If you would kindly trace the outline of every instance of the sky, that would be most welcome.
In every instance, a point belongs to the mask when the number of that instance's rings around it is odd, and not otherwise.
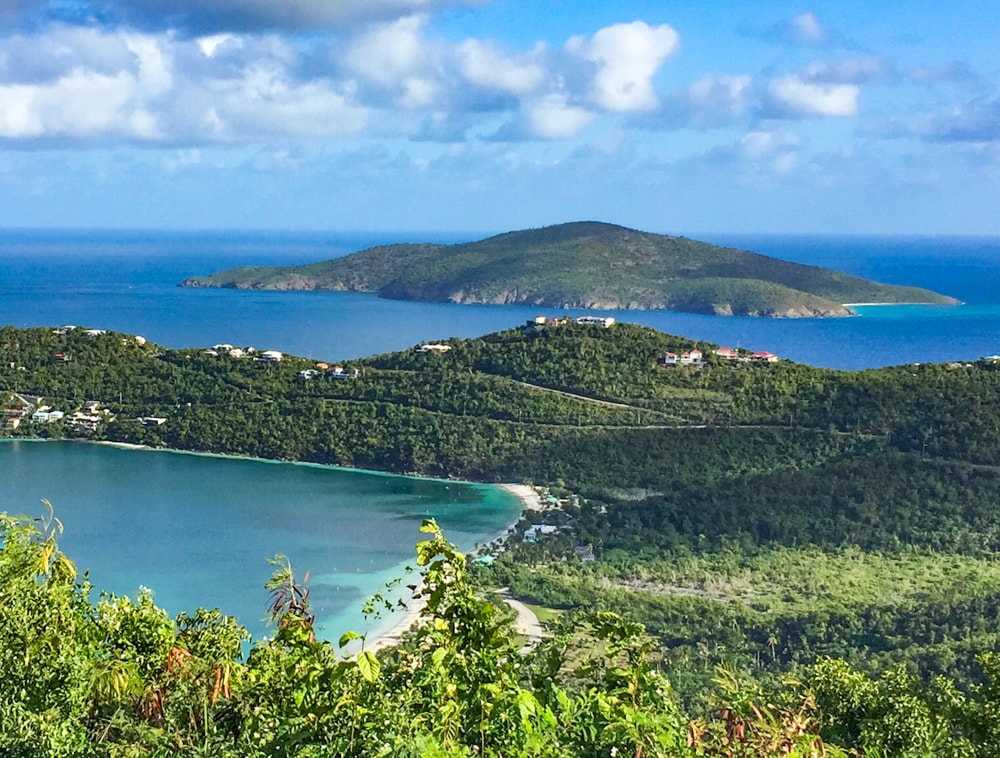
[[[991,0],[831,0],[762,2],[641,0],[540,2],[536,0],[0,0],[0,228],[248,229],[496,232],[577,220],[599,220],[659,233],[800,233],[1000,235],[1000,4]]]

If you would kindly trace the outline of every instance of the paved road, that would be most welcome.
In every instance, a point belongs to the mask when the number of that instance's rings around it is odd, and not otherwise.
[[[547,633],[542,626],[537,617],[526,605],[512,597],[507,588],[502,588],[496,591],[502,598],[515,612],[517,616],[514,626],[514,632],[527,638],[525,645],[521,648],[521,652],[526,652],[535,646],[542,638],[546,637]]]

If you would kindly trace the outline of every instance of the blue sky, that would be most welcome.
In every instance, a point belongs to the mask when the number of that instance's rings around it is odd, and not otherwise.
[[[4,0],[0,5],[0,227],[57,227],[500,231],[582,219],[602,220],[656,232],[1000,234],[1000,59],[995,52],[1000,3],[964,0],[941,3],[895,0],[735,3],[730,0],[541,3],[518,0]]]

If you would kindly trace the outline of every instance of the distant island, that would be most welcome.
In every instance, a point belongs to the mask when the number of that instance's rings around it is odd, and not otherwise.
[[[707,314],[782,317],[824,317],[852,315],[848,304],[958,304],[956,299],[921,288],[881,284],[828,269],[780,260],[759,254],[673,236],[648,233],[600,222],[573,222],[537,229],[510,232],[475,242],[459,244],[397,244],[377,246],[335,259],[298,266],[233,268],[210,276],[186,278],[179,286],[264,290],[314,290],[364,292],[391,299],[438,302],[523,305],[546,307],[645,310],[663,309]]]

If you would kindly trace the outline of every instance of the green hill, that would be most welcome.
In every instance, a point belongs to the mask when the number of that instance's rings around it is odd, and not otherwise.
[[[647,233],[598,222],[577,222],[530,230],[510,232],[476,242],[450,245],[402,244],[373,247],[341,258],[299,266],[235,268],[205,277],[189,277],[180,286],[278,290],[318,290],[368,292],[392,299],[442,302],[512,304],[567,308],[632,309],[662,309],[715,314],[789,317],[850,315],[845,303],[917,303],[956,304],[956,300],[924,289],[881,284],[829,270],[678,237]]]
[[[507,586],[516,597],[564,614],[566,621],[519,680],[551,682],[555,673],[588,670],[580,656],[587,654],[576,613],[615,611],[642,623],[652,637],[657,667],[670,673],[673,694],[691,713],[719,712],[711,693],[718,693],[720,671],[741,671],[755,686],[770,687],[790,676],[809,687],[829,736],[854,749],[854,755],[996,755],[1000,740],[974,731],[995,709],[1000,678],[1000,364],[988,361],[837,371],[783,361],[753,361],[748,351],[727,359],[713,345],[622,322],[609,327],[562,322],[419,347],[345,363],[340,373],[312,360],[226,349],[169,350],[117,333],[0,327],[0,401],[19,414],[27,396],[66,414],[55,423],[35,420],[28,411],[17,428],[0,429],[0,435],[90,438],[204,452],[228,453],[497,482],[531,482],[545,487],[561,505],[524,515],[554,528],[532,543],[523,523],[489,567],[474,568],[484,586]],[[21,625],[0,622],[0,688],[7,701],[18,702],[26,673],[39,671],[39,725],[56,713],[41,697],[52,691],[50,663],[68,671],[58,680],[87,687],[134,669],[117,668],[120,655],[150,655],[141,631],[170,623],[147,606],[96,615],[81,603],[87,624],[98,619],[114,625],[99,633],[84,624],[77,652],[95,660],[64,665],[64,657],[36,653],[55,648],[25,642],[65,617],[36,602],[38,559],[7,535],[20,523],[0,518],[0,562],[14,549],[30,559],[25,580],[0,565],[0,578],[14,576],[8,607],[36,613]],[[255,675],[233,675],[234,706],[202,721],[210,727],[232,723],[237,736],[274,734],[284,716],[269,716],[267,729],[253,728],[258,698],[290,709],[298,700],[266,677],[286,674],[291,686],[313,682],[318,693],[340,693],[316,669],[275,658],[270,643],[259,643],[247,662]],[[199,627],[189,616],[178,621],[179,643],[166,638],[157,660],[160,667],[135,668],[163,687],[162,660],[186,660],[207,650],[204,636],[238,633],[203,616]],[[942,733],[955,731],[962,750],[935,752],[925,748],[922,728],[895,729],[894,713],[935,713]],[[429,671],[402,650],[379,653],[389,683],[411,704],[413,673]],[[93,719],[125,718],[109,695],[63,697]],[[326,740],[330,732],[304,730],[318,710],[309,698],[288,718],[289,739]],[[463,655],[500,654],[504,664],[520,660],[497,647],[491,627],[476,626],[491,642],[454,638]],[[703,365],[667,367],[660,360],[667,353],[701,349]],[[444,638],[421,638],[409,648],[424,651],[432,664]],[[288,650],[314,651],[333,660],[333,650],[300,637]],[[489,755],[609,755],[575,748],[556,754],[535,749]],[[270,747],[259,752],[242,745],[218,755],[293,755]],[[148,729],[108,731],[103,719],[94,735],[157,735]],[[92,429],[74,422],[74,414],[96,403]],[[0,744],[8,745],[3,720],[27,724],[19,712],[0,714]],[[203,668],[208,695],[217,682],[215,657]],[[865,717],[863,736],[833,728],[840,718],[845,729]],[[178,708],[177,723],[187,729],[192,711]],[[294,519],[291,500],[279,516]],[[128,645],[113,634],[136,635]]]

